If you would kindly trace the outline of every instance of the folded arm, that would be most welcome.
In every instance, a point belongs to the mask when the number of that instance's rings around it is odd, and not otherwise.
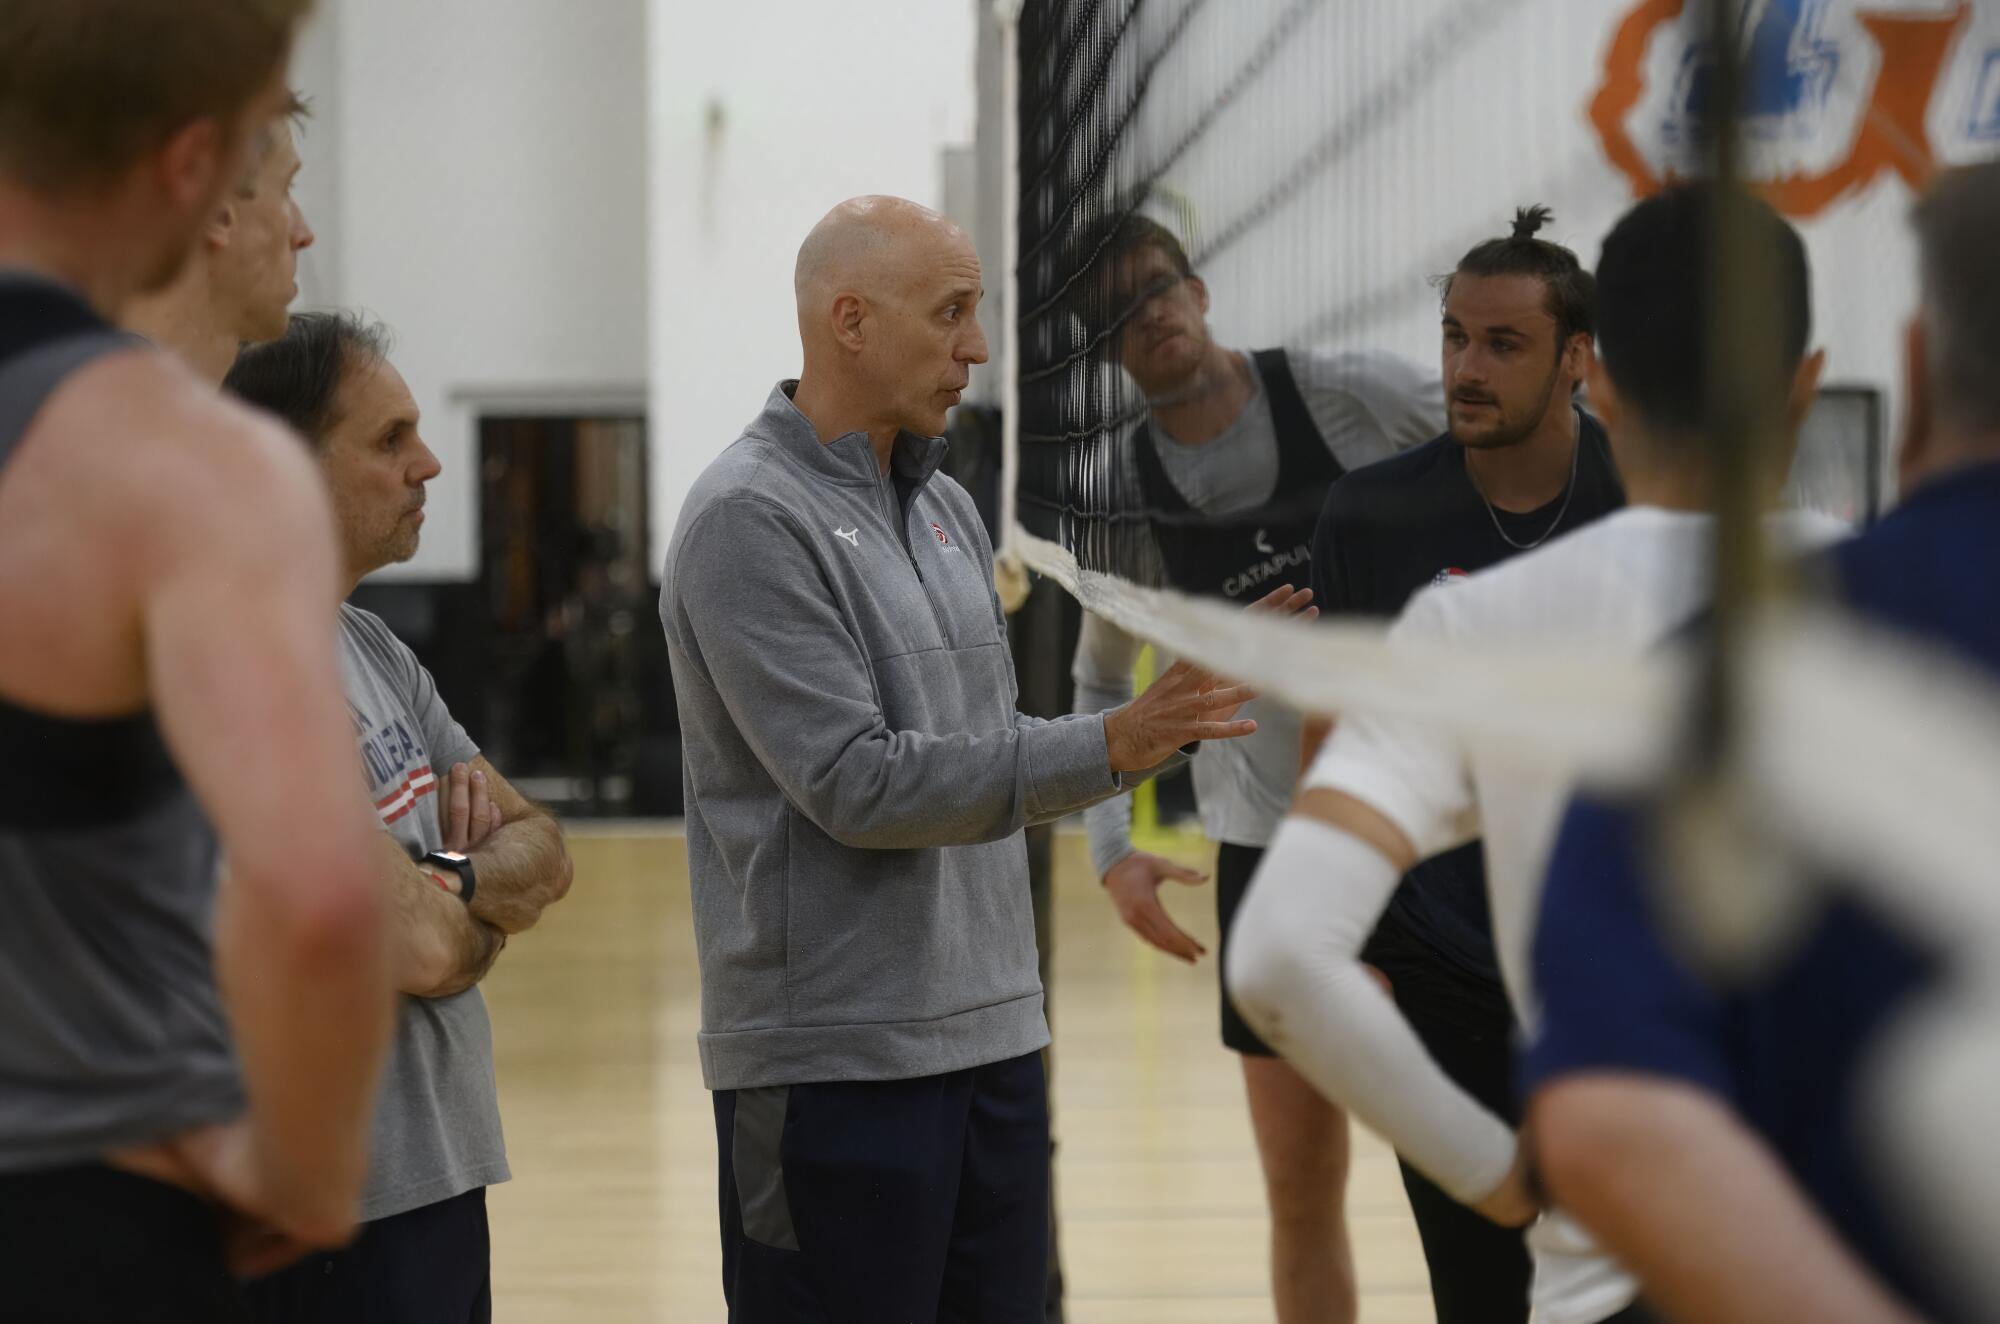
[[[470,914],[510,936],[532,928],[546,908],[566,896],[574,878],[561,825],[548,813],[523,797],[483,755],[451,768],[440,812],[445,816],[447,845],[460,850],[475,830],[471,820],[483,801],[497,814],[497,825],[469,847],[478,879]]]
[[[454,995],[482,980],[503,948],[506,934],[480,919],[431,872],[410,858],[401,843],[386,832],[379,835],[378,860],[391,898],[397,989],[414,997],[436,998]]]

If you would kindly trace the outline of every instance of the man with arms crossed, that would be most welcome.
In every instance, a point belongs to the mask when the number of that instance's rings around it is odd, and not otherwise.
[[[1470,746],[1423,724],[1356,713],[1342,714],[1251,892],[1231,982],[1247,1017],[1271,1028],[1302,1072],[1366,1120],[1447,1192],[1504,1225],[1534,1217],[1511,1115],[1470,1095],[1444,1072],[1360,969],[1360,949],[1402,875],[1417,861],[1483,837],[1488,899],[1503,977],[1518,1020],[1532,1024],[1535,1004],[1526,969],[1541,880],[1570,779],[1500,747]],[[1693,291],[1704,281],[1710,189],[1687,186],[1638,204],[1607,237],[1598,271],[1598,355],[1590,369],[1590,399],[1605,423],[1630,505],[1506,564],[1418,595],[1394,629],[1394,641],[1467,652],[1545,646],[1571,656],[1632,657],[1649,650],[1700,609],[1711,584],[1712,473],[1694,402],[1702,399],[1706,325]],[[1631,1308],[1637,1287],[1571,1224],[1552,1214],[1528,1235],[1535,1257],[1534,1316],[1554,1324],[1596,1324]],[[1744,203],[1780,258],[1787,441],[1793,443],[1815,393],[1824,355],[1808,353],[1810,280],[1800,237],[1762,203]],[[1787,510],[1766,516],[1773,542],[1794,549],[1828,543],[1846,530],[1831,518]],[[1775,505],[1794,446],[1773,457],[1765,499]]]
[[[735,1321],[1043,1320],[1047,1248],[1049,1124],[1039,1050],[1049,1042],[1037,969],[1023,828],[1077,811],[1175,759],[1187,743],[1249,734],[1255,723],[1231,716],[1248,695],[1183,665],[1120,711],[1048,722],[1020,715],[987,541],[970,496],[937,472],[947,412],[987,349],[975,313],[983,290],[978,259],[967,236],[931,211],[895,198],[860,198],[836,207],[803,243],[795,271],[804,376],[775,388],[759,418],[695,483],[668,551],[661,606],[686,745],[689,864],[703,986],[701,1054],[717,1117],[725,1291]]]
[[[0,722],[15,758],[0,828],[0,1191],[0,1314],[10,1319],[208,1321],[235,1317],[227,1271],[263,1272],[311,1245],[337,1245],[350,1235],[366,1164],[367,1119],[391,1025],[386,914],[362,809],[329,772],[352,764],[330,627],[339,592],[331,522],[319,479],[282,430],[224,402],[176,362],[112,331],[134,295],[170,283],[283,104],[290,42],[307,5],[282,0],[12,0],[0,8],[0,618]]]
[[[1308,548],[1328,487],[1343,473],[1433,437],[1443,414],[1438,378],[1385,354],[1320,355],[1275,349],[1246,354],[1216,344],[1207,326],[1209,291],[1171,230],[1136,214],[1117,232],[1111,263],[1117,310],[1126,317],[1118,341],[1120,364],[1147,399],[1148,417],[1118,447],[1127,491],[1141,494],[1154,518],[1135,576],[1191,593],[1252,602],[1285,585],[1306,583]],[[1280,1324],[1353,1321],[1358,1303],[1343,1208],[1348,1156],[1345,1118],[1252,1032],[1222,996],[1222,1040],[1241,1060],[1270,1208],[1273,1299]],[[1256,735],[1204,749],[1191,768],[1205,836],[1218,843],[1216,903],[1225,958],[1234,912],[1263,848],[1290,803],[1299,763],[1300,718],[1282,706],[1258,700],[1244,709],[1259,723]],[[1131,845],[1129,796],[1121,795],[1085,811],[1093,862],[1122,918],[1143,940],[1191,963],[1204,951],[1169,915],[1158,894],[1162,882],[1199,883],[1204,876]],[[1129,701],[1140,643],[1107,620],[1085,615],[1074,662],[1077,712],[1102,712]]]
[[[249,1287],[253,1318],[263,1324],[365,1319],[374,1324],[484,1324],[492,1315],[485,1187],[508,1179],[494,1076],[490,1024],[478,985],[508,936],[528,928],[570,886],[571,866],[556,821],[524,800],[488,762],[451,715],[426,670],[378,617],[346,602],[339,607],[339,653],[367,790],[383,828],[375,857],[393,901],[400,1007],[397,1036],[378,1104],[362,1232],[352,1248],[313,1258]],[[441,468],[419,433],[419,414],[406,383],[387,358],[387,333],[347,314],[296,315],[281,339],[244,350],[225,383],[237,395],[278,415],[310,443],[333,497],[347,591],[385,565],[407,561],[418,549],[426,486]]]
[[[1660,876],[1643,819],[1630,809],[1584,800],[1567,817],[1550,868],[1533,965],[1544,1014],[1524,1056],[1524,1084],[1539,1163],[1552,1193],[1632,1268],[1671,1319],[1721,1324],[1788,1318],[1844,1324],[1989,1319],[1954,1302],[1932,1243],[1890,1156],[1873,1146],[1887,1073],[1878,1056],[1894,1029],[1954,978],[1952,959],[1853,894],[1829,896],[1801,922],[1772,966],[1724,988],[1695,968],[1667,926],[1659,901],[1674,883]],[[2000,162],[1943,174],[1916,210],[1921,304],[1906,341],[1907,424],[1899,457],[1902,506],[1820,564],[1837,597],[1877,624],[1912,635],[1988,673],[2000,672],[2000,257]],[[1991,1240],[1991,1228],[1962,1229],[1961,1241]]]

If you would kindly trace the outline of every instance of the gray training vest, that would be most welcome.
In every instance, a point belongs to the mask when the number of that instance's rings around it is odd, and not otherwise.
[[[244,1099],[214,973],[210,937],[219,862],[214,834],[167,752],[150,711],[107,720],[73,720],[31,711],[0,697],[0,1173],[46,1169],[90,1160],[114,1147],[149,1141],[241,1115]],[[98,357],[131,348],[136,341],[107,325],[68,290],[38,278],[0,272],[0,483],[24,433],[49,396],[72,373]]]

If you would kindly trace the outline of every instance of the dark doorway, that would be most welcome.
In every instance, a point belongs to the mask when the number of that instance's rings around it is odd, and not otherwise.
[[[493,417],[480,420],[480,590],[487,632],[480,677],[490,755],[524,793],[569,816],[610,816],[677,811],[678,804],[662,806],[642,770],[649,717],[647,695],[666,676],[648,573],[646,427],[642,417]]]

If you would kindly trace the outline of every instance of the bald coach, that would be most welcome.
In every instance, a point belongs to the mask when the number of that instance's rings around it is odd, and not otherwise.
[[[1181,666],[1124,709],[1048,722],[1021,715],[987,539],[968,494],[940,472],[946,416],[988,350],[978,319],[981,267],[968,237],[936,213],[897,198],[859,198],[836,207],[801,245],[795,277],[804,365],[692,487],[667,555],[661,608],[684,734],[689,863],[703,989],[700,1052],[718,1123],[725,1291],[733,1320],[1041,1319],[1046,1249],[1048,1123],[1039,1050],[1049,1042],[1037,969],[1023,828],[1087,807],[1168,764],[1190,742],[1246,735],[1255,724],[1232,718],[1245,693]]]

